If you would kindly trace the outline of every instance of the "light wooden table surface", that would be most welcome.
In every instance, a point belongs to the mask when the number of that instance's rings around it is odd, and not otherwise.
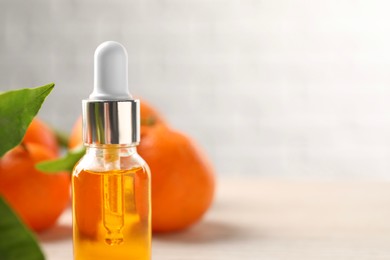
[[[153,260],[227,260],[231,259],[266,260],[283,259],[290,260],[354,259],[390,259],[390,182],[337,182],[295,181],[260,179],[220,179],[215,204],[202,221],[185,232],[153,237]],[[69,210],[60,219],[59,226],[39,236],[48,260],[72,260],[71,231],[71,216]]]

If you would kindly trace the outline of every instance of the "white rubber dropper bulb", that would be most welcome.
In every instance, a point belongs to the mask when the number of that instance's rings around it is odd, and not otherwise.
[[[132,98],[128,88],[128,58],[126,49],[119,43],[114,41],[108,41],[99,45],[96,50],[94,56],[94,89],[92,93],[89,97],[90,100],[106,100],[110,101],[119,100],[128,100]]]

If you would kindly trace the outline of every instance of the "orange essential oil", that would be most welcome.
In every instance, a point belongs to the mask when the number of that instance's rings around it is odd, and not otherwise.
[[[151,210],[150,187],[150,170],[145,161],[138,155],[136,147],[140,141],[140,101],[133,99],[128,90],[127,83],[127,53],[124,47],[118,43],[110,41],[102,44],[95,50],[95,74],[94,89],[89,98],[83,101],[83,140],[86,147],[86,153],[74,168],[72,177],[73,239],[73,253],[75,260],[151,260]]]
[[[150,205],[150,189],[149,170],[141,159],[134,167],[122,170],[117,169],[107,171],[97,168],[89,167],[82,161],[76,166],[72,177],[73,189],[73,227],[74,249],[74,259],[108,259],[112,260],[133,259],[147,260],[151,258]],[[115,149],[108,150],[93,148],[89,148],[86,156],[85,161],[94,162],[95,167],[98,160],[93,160],[99,154],[116,153]],[[122,148],[122,154],[128,155],[120,158],[121,165],[126,165],[126,160],[129,164],[141,158],[133,153],[136,148]]]

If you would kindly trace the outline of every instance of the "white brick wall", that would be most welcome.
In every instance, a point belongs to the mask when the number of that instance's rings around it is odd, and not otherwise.
[[[289,177],[302,176],[313,178],[343,178],[347,177],[386,178],[390,175],[390,53],[390,3],[384,0],[372,1],[237,0],[167,0],[163,1],[139,0],[122,1],[118,0],[39,1],[1,0],[0,5],[0,90],[34,86],[53,81],[58,84],[40,115],[57,127],[68,130],[80,111],[80,100],[88,96],[92,86],[93,51],[104,40],[118,40],[127,47],[130,61],[130,83],[133,93],[151,101],[164,113],[173,126],[189,133],[200,143],[212,159],[219,174],[270,175]]]

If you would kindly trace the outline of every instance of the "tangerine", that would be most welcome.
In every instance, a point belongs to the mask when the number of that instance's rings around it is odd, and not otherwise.
[[[28,127],[26,133],[22,142],[25,143],[33,143],[41,145],[46,147],[52,151],[57,155],[59,154],[59,147],[56,135],[52,129],[42,121],[38,118],[34,118],[31,123]]]
[[[0,160],[0,193],[28,226],[35,231],[41,231],[53,226],[60,215],[69,203],[70,195],[70,179],[68,173],[64,172],[53,174],[46,174],[35,169],[35,164],[41,161],[53,159],[57,157],[53,151],[43,146],[32,143],[26,143],[16,147],[5,154]]]
[[[211,205],[213,199],[215,184],[215,180],[212,167],[205,156],[191,139],[182,133],[173,130],[162,124],[156,124],[145,129],[141,134],[141,142],[137,149],[142,158],[147,162],[151,170],[152,176],[152,227],[154,232],[164,232],[177,231],[186,228],[200,220],[204,214]]]
[[[74,125],[71,131],[68,144],[68,147],[71,149],[75,148],[83,143],[82,134],[82,116],[79,116]]]

